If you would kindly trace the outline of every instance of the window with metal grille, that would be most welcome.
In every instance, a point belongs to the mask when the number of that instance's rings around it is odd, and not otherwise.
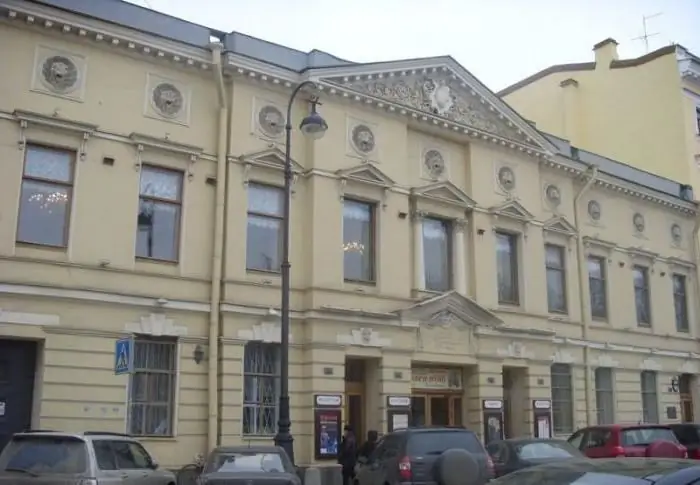
[[[571,366],[567,364],[553,364],[551,367],[551,382],[552,404],[553,429],[555,434],[564,434],[571,433],[574,427],[573,418],[573,396],[572,375]]]
[[[243,434],[252,435],[271,435],[275,433],[277,424],[279,395],[280,373],[280,344],[256,342],[248,342],[245,347],[244,356],[244,397],[243,420]]]
[[[613,369],[604,367],[595,368],[595,387],[596,397],[597,421],[598,425],[613,424],[615,420],[615,408],[613,382]]]
[[[177,341],[173,339],[157,339],[141,337],[137,337],[134,342],[134,371],[130,379],[129,392],[128,421],[128,433],[135,436],[174,436],[173,423],[175,404],[175,393],[177,370],[176,360],[177,356]]]
[[[657,373],[654,371],[642,371],[640,375],[641,385],[642,411],[643,422],[648,423],[659,423],[658,396]]]

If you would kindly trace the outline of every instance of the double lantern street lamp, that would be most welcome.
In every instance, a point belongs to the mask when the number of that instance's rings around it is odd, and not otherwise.
[[[279,416],[277,432],[274,438],[275,445],[283,448],[294,464],[293,438],[291,431],[289,392],[289,343],[290,321],[290,263],[289,258],[290,236],[290,209],[293,173],[290,155],[291,149],[291,135],[292,127],[291,123],[292,107],[297,94],[306,87],[316,90],[318,86],[312,81],[304,81],[295,88],[289,100],[285,122],[284,198],[283,203],[282,246],[281,280],[282,280],[281,311],[280,393],[279,400]],[[300,131],[305,135],[315,140],[321,138],[328,128],[327,122],[316,112],[317,98],[313,97],[311,107],[311,113],[304,117],[299,126]]]

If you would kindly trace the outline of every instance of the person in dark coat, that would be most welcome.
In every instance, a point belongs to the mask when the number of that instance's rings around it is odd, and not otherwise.
[[[357,444],[354,433],[351,426],[347,425],[344,428],[344,433],[338,448],[338,463],[342,466],[343,485],[353,485],[357,453]]]
[[[378,439],[378,432],[375,430],[369,430],[367,434],[367,439],[360,447],[358,451],[358,459],[362,457],[363,458],[368,461],[376,446]]]

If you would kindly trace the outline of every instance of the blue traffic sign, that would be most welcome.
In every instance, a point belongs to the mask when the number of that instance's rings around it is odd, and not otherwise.
[[[115,358],[114,371],[115,375],[129,374],[133,372],[133,338],[124,338],[116,341],[115,348]]]

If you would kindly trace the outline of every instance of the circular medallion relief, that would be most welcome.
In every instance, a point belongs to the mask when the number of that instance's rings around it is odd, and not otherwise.
[[[424,164],[427,171],[430,176],[436,178],[444,174],[445,170],[445,161],[443,156],[439,151],[434,149],[431,149],[425,152],[424,159]]]
[[[556,186],[551,184],[546,187],[545,191],[545,195],[547,200],[550,204],[554,206],[558,206],[561,202],[561,194],[559,188]]]
[[[184,98],[181,92],[177,87],[170,83],[159,83],[154,89],[152,95],[153,104],[160,114],[166,117],[173,118],[179,115],[184,105]]]
[[[513,170],[509,167],[501,167],[498,172],[498,181],[501,187],[506,190],[509,191],[514,189],[516,184],[515,174]]]
[[[596,221],[600,220],[602,212],[600,203],[594,200],[588,202],[587,210],[589,215],[592,220]]]
[[[262,131],[268,135],[274,137],[280,136],[284,130],[284,116],[280,109],[272,105],[266,105],[259,110],[258,115],[258,123]]]
[[[645,222],[644,217],[643,215],[639,213],[635,213],[633,217],[633,224],[636,231],[640,233],[644,231],[645,227]]]
[[[352,129],[351,136],[351,140],[353,145],[357,151],[363,154],[371,153],[375,147],[375,138],[371,129],[367,126],[363,124],[359,124]]]
[[[42,80],[47,87],[53,91],[59,93],[67,93],[77,88],[79,72],[77,67],[73,61],[65,56],[57,55],[47,58],[42,65]]]
[[[682,240],[683,235],[681,226],[678,224],[673,224],[671,227],[671,235],[672,239],[675,244],[680,244]]]

